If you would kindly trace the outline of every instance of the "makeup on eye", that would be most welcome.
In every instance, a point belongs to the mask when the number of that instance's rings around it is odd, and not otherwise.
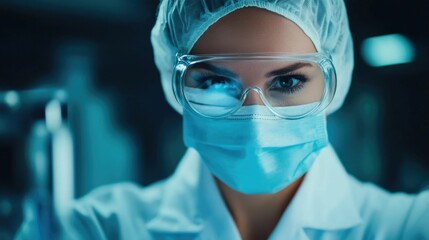
[[[191,74],[191,85],[195,88],[207,91],[207,93],[222,93],[236,98],[240,97],[242,90],[241,84],[239,81],[220,75],[207,71],[198,71]]]
[[[236,81],[228,77],[207,72],[203,71],[203,72],[194,73],[192,74],[192,78],[198,85],[197,87],[201,89],[218,88],[226,88],[239,85],[238,81]]]
[[[314,66],[312,64],[303,62],[298,62],[276,70],[270,72],[266,74],[266,76],[267,78],[282,75],[289,74],[287,73],[293,72],[299,69],[306,68],[314,68]]]
[[[227,68],[213,64],[202,62],[194,65],[192,69],[191,77],[192,83],[190,84],[200,89],[215,90],[223,90],[228,89],[228,92],[232,92],[237,95],[241,92],[243,83],[240,80],[238,74]],[[314,67],[312,64],[303,62],[297,62],[269,72],[264,75],[267,78],[272,79],[265,82],[265,88],[270,90],[288,94],[294,93],[304,87],[304,83],[308,81],[309,78],[307,72],[310,74]]]
[[[289,73],[285,75],[275,76],[272,80],[268,81],[266,85],[268,89],[275,91],[278,91],[284,93],[291,94],[295,93],[303,88],[308,79],[304,74],[296,73]]]

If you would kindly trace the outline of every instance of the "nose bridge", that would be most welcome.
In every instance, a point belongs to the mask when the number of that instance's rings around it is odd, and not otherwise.
[[[245,99],[243,103],[244,106],[249,105],[264,105],[264,103],[261,95],[263,94],[260,88],[259,88],[255,86],[250,86],[252,87],[247,88],[244,93],[244,97]]]

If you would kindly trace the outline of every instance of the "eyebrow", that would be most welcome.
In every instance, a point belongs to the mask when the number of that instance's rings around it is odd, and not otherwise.
[[[195,68],[198,68],[210,71],[214,73],[216,73],[226,77],[236,78],[237,76],[235,73],[225,68],[216,66],[205,62],[202,62],[195,64]]]
[[[271,77],[285,74],[297,69],[305,67],[312,67],[312,64],[308,63],[304,63],[303,62],[299,63],[296,63],[280,69],[272,71],[266,74],[266,77]]]
[[[227,77],[236,78],[237,76],[235,73],[225,68],[216,66],[205,62],[201,62],[194,65],[196,69],[197,68],[207,70]],[[312,67],[312,64],[308,63],[300,62],[302,63],[296,63],[280,69],[276,70],[270,72],[265,75],[267,77],[271,77],[285,74],[295,70],[298,69],[305,67]]]

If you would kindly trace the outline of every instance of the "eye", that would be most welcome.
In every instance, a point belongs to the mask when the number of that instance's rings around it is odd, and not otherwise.
[[[231,81],[228,79],[224,77],[218,76],[210,76],[212,77],[207,77],[202,79],[203,81],[202,85],[202,89],[215,88],[220,89],[229,87],[231,85]]]
[[[294,87],[300,83],[300,80],[296,78],[290,77],[284,78],[286,77],[281,77],[283,78],[279,78],[275,83],[275,87],[278,88],[290,88]]]
[[[303,76],[292,75],[289,75],[285,76],[279,76],[273,79],[270,89],[275,91],[279,91],[289,93],[293,93],[303,87],[303,85],[306,81],[305,77]]]
[[[196,87],[204,90],[211,91],[223,92],[229,95],[237,97],[241,92],[241,85],[237,80],[229,78],[224,76],[203,73],[193,79],[197,82]]]

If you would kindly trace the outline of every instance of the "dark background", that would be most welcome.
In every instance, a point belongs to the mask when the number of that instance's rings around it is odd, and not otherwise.
[[[65,89],[69,95],[68,109],[66,113],[74,139],[76,192],[78,197],[103,184],[129,180],[145,185],[166,177],[171,174],[184,151],[181,134],[181,116],[172,110],[164,99],[157,70],[153,62],[153,54],[150,42],[150,32],[155,20],[155,14],[158,1],[126,0],[80,0],[70,1],[48,0],[1,0],[0,5],[0,92],[7,93],[12,90],[19,95],[24,91],[45,88]],[[426,57],[429,52],[429,18],[426,1],[348,0],[346,3],[355,46],[355,68],[351,90],[342,109],[328,118],[330,138],[347,170],[361,180],[374,182],[390,191],[418,192],[429,184],[429,98],[428,61]],[[18,108],[12,111],[0,103],[0,219],[11,219],[11,214],[19,215],[20,198],[29,190],[28,169],[24,161],[26,137],[33,121],[42,117],[41,103],[24,99]],[[416,50],[416,57],[411,63],[375,68],[365,64],[360,54],[362,41],[369,37],[399,32],[410,39]],[[6,239],[11,233],[0,226],[0,239]],[[10,224],[15,228],[19,223],[20,217],[16,217]]]

